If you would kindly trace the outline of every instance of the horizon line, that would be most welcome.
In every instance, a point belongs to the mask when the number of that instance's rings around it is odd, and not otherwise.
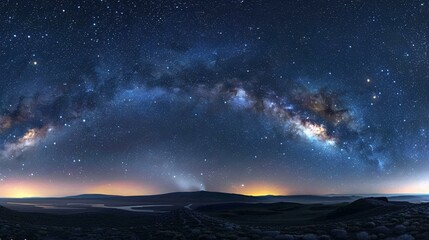
[[[384,196],[388,197],[397,196],[422,196],[429,195],[429,193],[340,193],[318,194],[313,194],[309,193],[303,194],[274,194],[254,195],[237,193],[231,192],[213,191],[201,190],[195,191],[178,191],[159,193],[154,194],[134,195],[122,195],[103,193],[86,193],[70,195],[58,196],[52,195],[54,196],[34,196],[18,197],[14,197],[0,196],[0,199],[20,199],[43,198],[69,198],[87,195],[97,195],[117,197],[135,197],[152,196],[156,196],[169,194],[176,193],[190,193],[203,192],[220,193],[238,195],[250,197],[266,197],[270,196],[275,197],[282,197],[305,196],[323,196],[327,197],[332,196],[365,196],[363,195],[369,196],[373,195],[374,196]]]

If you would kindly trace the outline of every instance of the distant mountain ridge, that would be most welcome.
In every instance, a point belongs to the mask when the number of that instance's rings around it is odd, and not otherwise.
[[[126,198],[126,199],[131,201],[160,202],[174,201],[177,202],[191,202],[195,203],[202,202],[292,202],[309,203],[328,202],[326,203],[335,202],[350,202],[362,197],[359,196],[347,196],[337,195],[333,196],[331,195],[327,196],[309,195],[291,195],[287,196],[275,195],[253,196],[231,193],[204,191],[196,191],[194,192],[176,192],[154,195],[130,196],[109,195],[101,194],[85,194],[65,197],[72,199],[113,199],[117,198],[122,199]]]
[[[362,198],[355,201],[337,209],[333,212],[327,216],[327,219],[338,219],[354,217],[366,217],[373,216],[390,212],[398,210],[409,206],[413,204],[406,202],[393,201],[395,202],[389,201],[387,197],[371,197],[367,198]]]
[[[374,196],[381,196],[379,195],[336,195],[332,194],[328,195],[276,195],[252,196],[232,193],[205,191],[195,191],[193,192],[176,192],[153,195],[127,196],[102,194],[84,194],[62,197],[57,197],[55,198],[74,199],[123,199],[125,198],[133,202],[141,201],[146,202],[161,202],[172,201],[196,203],[199,202],[286,202],[309,203],[329,203],[352,202],[358,199]],[[429,201],[429,195],[389,195],[388,198],[391,201],[401,201],[420,202]],[[37,198],[30,198],[33,199],[47,199],[53,197],[39,197]]]
[[[115,195],[99,194],[79,194],[81,195],[76,195],[64,197],[64,198],[79,199],[83,199],[98,198],[96,199],[102,198],[106,198],[123,197],[119,195]]]

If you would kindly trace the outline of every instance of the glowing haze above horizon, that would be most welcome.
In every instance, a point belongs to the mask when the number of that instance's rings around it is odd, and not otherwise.
[[[429,193],[429,76],[428,33],[429,5],[422,1],[399,2],[385,1],[161,1],[34,1],[28,2],[9,0],[0,3],[0,66],[0,197],[62,196],[87,193],[130,195],[156,194],[177,191],[218,191],[256,195],[277,194]]]

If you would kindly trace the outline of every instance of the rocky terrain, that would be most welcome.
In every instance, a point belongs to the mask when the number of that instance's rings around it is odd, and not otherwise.
[[[429,204],[419,204],[406,207],[396,211],[364,219],[335,222],[324,224],[320,224],[282,228],[266,226],[262,227],[258,226],[239,225],[219,218],[214,218],[188,208],[181,208],[155,217],[147,224],[138,226],[113,228],[109,227],[70,227],[48,226],[33,224],[24,224],[11,221],[0,220],[0,239],[7,239],[124,239],[238,239],[242,240],[249,239],[263,239],[267,240],[294,239],[310,240],[317,239],[355,239],[359,240],[372,239],[396,239],[400,240],[421,239],[429,239]]]

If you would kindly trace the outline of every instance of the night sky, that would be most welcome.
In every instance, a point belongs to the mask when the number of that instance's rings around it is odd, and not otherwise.
[[[102,193],[132,195],[202,190],[255,194],[428,193],[429,184],[429,1],[268,1],[264,0],[218,1],[132,1],[116,0],[82,1],[22,1],[6,0],[0,2],[0,196],[58,196],[82,193]]]

